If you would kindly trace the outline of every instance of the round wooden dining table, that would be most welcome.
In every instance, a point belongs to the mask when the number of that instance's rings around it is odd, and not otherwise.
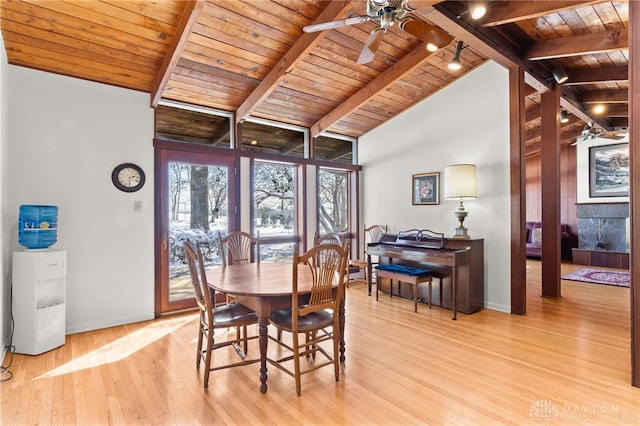
[[[260,358],[260,391],[264,394],[267,390],[267,356],[269,319],[272,313],[278,310],[290,308],[292,304],[292,290],[293,268],[291,263],[251,263],[223,266],[218,266],[207,269],[206,273],[208,286],[220,292],[235,296],[238,302],[254,310],[258,318],[258,327]],[[298,268],[298,283],[299,303],[304,303],[305,295],[309,295],[311,291],[312,279],[310,269],[306,268]],[[340,355],[340,362],[345,362],[345,350],[344,333],[345,317],[344,300],[342,300],[339,311]]]

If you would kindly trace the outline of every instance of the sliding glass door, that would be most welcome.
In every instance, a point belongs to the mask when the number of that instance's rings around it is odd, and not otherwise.
[[[196,306],[183,248],[185,240],[201,245],[206,264],[219,264],[221,259],[217,244],[218,233],[226,234],[228,230],[235,228],[236,212],[235,192],[233,174],[235,167],[234,158],[209,155],[202,153],[186,152],[162,149],[158,151],[159,181],[159,202],[156,217],[157,254],[156,277],[156,315]]]

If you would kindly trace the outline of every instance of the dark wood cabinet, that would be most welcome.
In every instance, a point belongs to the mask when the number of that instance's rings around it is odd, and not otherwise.
[[[629,269],[629,252],[619,252],[603,250],[573,249],[573,255],[572,259],[574,264],[615,268],[624,269]]]

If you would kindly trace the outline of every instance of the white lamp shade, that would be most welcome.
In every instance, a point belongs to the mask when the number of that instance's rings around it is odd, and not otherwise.
[[[472,164],[457,164],[445,167],[443,176],[444,180],[444,199],[476,199],[477,197],[476,166]]]

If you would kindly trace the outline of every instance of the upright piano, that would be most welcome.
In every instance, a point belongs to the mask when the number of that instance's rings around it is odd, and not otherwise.
[[[367,244],[367,274],[368,294],[371,295],[372,283],[372,256],[377,256],[380,264],[392,263],[432,270],[436,281],[440,279],[439,293],[431,303],[437,305],[441,299],[443,308],[453,309],[453,290],[456,289],[456,310],[468,314],[481,310],[484,306],[484,270],[483,239],[464,239],[446,238],[441,234],[426,230],[413,229],[395,234],[385,234],[378,243]],[[381,291],[393,291],[402,297],[412,297],[410,286],[390,286],[388,279],[382,279],[375,282]],[[420,293],[418,297],[426,300],[427,295]]]

